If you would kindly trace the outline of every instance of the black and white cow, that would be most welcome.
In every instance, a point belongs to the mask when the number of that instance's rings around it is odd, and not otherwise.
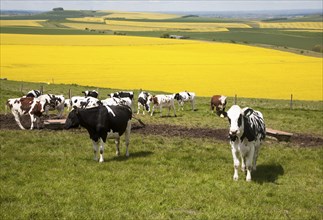
[[[65,126],[66,129],[75,128],[81,126],[87,129],[88,132],[93,143],[94,155],[94,159],[97,160],[97,154],[99,144],[100,146],[100,157],[99,162],[103,162],[104,143],[106,142],[107,138],[111,138],[115,139],[116,147],[116,154],[120,155],[119,145],[120,143],[120,137],[125,133],[126,151],[126,155],[128,158],[129,154],[128,149],[129,145],[131,126],[132,111],[129,107],[124,105],[112,106],[106,106],[100,105],[100,106],[88,109],[80,109],[76,108],[70,112],[67,118]]]
[[[174,94],[174,99],[178,101],[179,107],[179,108],[181,107],[183,111],[184,109],[184,103],[187,102],[191,102],[191,106],[193,111],[195,110],[195,94],[194,92],[190,92],[184,91],[186,92],[182,92]]]
[[[63,114],[65,105],[65,99],[63,95],[43,94],[45,95],[40,95],[38,98],[39,100],[47,103],[45,110],[45,113],[48,117],[49,115],[49,111],[51,110],[55,110],[55,108],[58,112],[58,117],[61,118]]]
[[[34,122],[39,122],[39,118],[45,110],[45,108],[47,104],[45,101],[40,101],[39,99],[32,97],[21,97],[23,98],[18,98],[8,99],[6,104],[10,109],[18,125],[21,129],[25,130],[25,129],[22,125],[20,119],[22,115],[28,115],[30,116],[31,124],[30,129],[31,131],[34,127]]]
[[[41,95],[42,95],[41,91],[39,90],[33,90],[29,91],[26,95],[26,97],[32,97],[36,98],[40,96]]]
[[[115,98],[108,98],[100,101],[104,105],[109,105],[107,106],[114,105],[126,105],[130,107],[131,109],[132,105],[132,100],[128,97],[123,98],[119,98],[113,97]]]
[[[264,139],[266,135],[266,129],[265,124],[262,113],[247,107],[242,109],[238,105],[234,105],[228,110],[227,115],[230,125],[229,134],[232,153],[234,164],[234,172],[233,179],[238,181],[238,168],[240,164],[239,157],[240,155],[241,159],[241,167],[243,171],[247,171],[246,181],[251,181],[251,171],[256,169],[256,164],[259,151],[261,143]]]
[[[91,97],[98,98],[98,94],[99,95],[97,91],[95,90],[91,90],[93,91],[85,90],[87,91],[82,91],[83,94],[84,92],[84,96],[87,97]]]
[[[131,99],[132,101],[134,98],[134,93],[131,91],[118,91],[120,92],[116,92],[108,94],[109,97],[114,98],[112,97],[119,98],[125,98],[127,97]]]
[[[141,106],[142,108],[143,115],[145,115],[145,109],[148,112],[150,112],[150,105],[148,104],[148,100],[151,95],[147,92],[142,91],[142,93],[141,91],[138,97],[138,103],[137,114],[141,113],[140,112]]]

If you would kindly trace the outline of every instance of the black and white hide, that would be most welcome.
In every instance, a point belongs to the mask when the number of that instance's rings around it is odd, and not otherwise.
[[[144,116],[145,115],[145,111],[150,112],[150,105],[148,104],[148,100],[151,95],[147,92],[142,91],[139,95],[138,98],[138,103],[137,114],[141,113],[140,112],[141,107],[142,108],[142,112]]]
[[[65,99],[63,95],[43,94],[45,95],[41,95],[37,98],[41,101],[47,103],[46,107],[45,108],[45,113],[48,117],[49,115],[49,111],[56,110],[58,111],[58,118],[62,118],[64,110],[65,104]]]
[[[186,102],[190,102],[191,104],[192,109],[194,112],[195,108],[195,94],[194,92],[190,92],[184,91],[186,92],[182,92],[174,94],[174,99],[178,101],[179,109],[182,108],[180,109],[184,110],[184,103]]]
[[[86,128],[88,132],[93,143],[94,155],[94,160],[97,160],[97,154],[99,144],[100,146],[100,157],[99,162],[103,162],[104,143],[106,142],[107,138],[111,139],[115,139],[116,147],[116,154],[120,155],[119,145],[120,143],[120,137],[125,133],[126,151],[126,156],[129,156],[128,148],[129,146],[131,126],[132,111],[129,107],[124,105],[114,106],[105,106],[101,105],[93,108],[85,109],[80,109],[76,108],[70,112],[67,118],[65,125],[65,129],[76,128],[80,126]]]
[[[40,96],[41,95],[42,95],[41,91],[39,90],[33,90],[29,91],[26,95],[26,97],[31,97],[36,98]]]
[[[238,181],[238,168],[240,164],[239,156],[241,158],[241,166],[242,170],[247,172],[246,181],[251,181],[251,171],[256,169],[256,164],[259,151],[261,143],[265,138],[266,134],[266,129],[265,124],[262,113],[247,107],[242,109],[238,105],[234,105],[227,111],[227,116],[230,124],[229,133],[231,147],[234,165],[234,172],[233,179]]]
[[[83,93],[85,97],[89,97],[98,98],[98,94],[99,95],[97,91],[95,90],[91,90],[93,91],[85,90],[87,91],[82,91],[82,93]]]

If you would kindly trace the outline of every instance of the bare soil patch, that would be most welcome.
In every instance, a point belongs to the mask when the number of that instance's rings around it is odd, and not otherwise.
[[[132,132],[134,133],[146,135],[159,135],[167,137],[197,138],[203,138],[212,139],[218,141],[224,141],[228,142],[228,129],[195,128],[190,128],[182,126],[173,125],[165,124],[151,124],[143,126],[138,122],[134,121],[132,127]],[[308,134],[299,134],[297,133],[292,136],[289,143],[296,146],[307,147],[323,147],[323,138],[315,136]],[[20,129],[14,119],[13,115],[9,114],[6,115],[0,114],[0,129],[15,130],[20,130]],[[23,125],[26,129],[30,129],[30,120],[29,116],[23,116],[21,119]],[[41,117],[40,124],[39,128],[42,129],[45,117]]]

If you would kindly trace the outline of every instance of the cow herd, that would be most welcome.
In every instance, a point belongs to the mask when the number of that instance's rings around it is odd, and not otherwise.
[[[65,129],[75,128],[81,126],[87,130],[93,143],[94,159],[103,162],[104,144],[108,138],[114,138],[116,146],[116,154],[120,155],[119,144],[120,146],[120,138],[124,133],[126,145],[126,156],[130,156],[128,149],[130,140],[131,120],[133,117],[134,93],[130,91],[121,91],[108,94],[106,99],[98,99],[99,95],[97,91],[83,91],[84,96],[74,96],[69,99],[65,99],[63,95],[43,94],[37,90],[32,90],[24,96],[20,98],[8,99],[6,106],[9,107],[18,125],[21,129],[25,129],[22,125],[20,119],[21,115],[29,115],[31,122],[30,130],[35,127],[39,128],[39,118],[44,113],[48,116],[50,110],[58,110],[57,118],[62,118],[65,106],[68,109],[69,113],[65,123]],[[249,108],[245,108],[241,109],[238,105],[233,105],[226,113],[225,109],[227,103],[225,95],[215,95],[211,98],[210,105],[210,109],[213,113],[215,108],[217,116],[228,118],[229,124],[229,136],[234,165],[234,172],[233,179],[238,181],[238,168],[240,164],[239,156],[241,159],[241,168],[246,174],[246,180],[251,182],[251,171],[256,169],[256,163],[260,146],[266,135],[266,129],[262,113]],[[169,95],[162,94],[154,95],[141,90],[137,100],[137,114],[148,112],[152,116],[157,108],[162,116],[162,108],[167,108],[169,117],[171,108],[176,118],[176,112],[175,103],[178,103],[179,110],[183,110],[185,101],[190,103],[192,111],[196,111],[195,104],[195,100],[196,96],[194,92],[181,92]],[[99,160],[97,155],[99,147]]]

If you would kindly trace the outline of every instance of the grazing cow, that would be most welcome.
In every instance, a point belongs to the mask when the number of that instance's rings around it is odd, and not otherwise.
[[[241,167],[243,171],[247,171],[246,181],[251,181],[251,171],[256,169],[256,165],[258,154],[262,140],[264,140],[266,133],[265,123],[261,112],[252,109],[247,107],[242,109],[237,105],[234,105],[228,110],[227,115],[230,125],[229,134],[232,153],[234,164],[234,174],[233,179],[238,181],[238,168],[240,164],[239,157],[240,154],[242,166]]]
[[[80,108],[84,109],[87,108],[91,108],[99,106],[100,102],[100,100],[96,98],[92,97],[72,96],[70,100],[70,105],[72,109],[75,108]]]
[[[104,105],[126,105],[130,107],[131,109],[132,105],[132,101],[129,97],[121,98],[117,98],[113,97],[115,98],[108,98],[100,101]]]
[[[79,96],[73,96],[72,98],[71,96],[70,103],[72,109],[76,107],[77,108],[81,108],[81,104],[86,98],[87,97]]]
[[[23,130],[25,130],[21,123],[20,118],[23,115],[27,115],[27,113],[30,117],[31,123],[30,129],[31,131],[34,127],[34,123],[37,121],[44,111],[47,104],[47,103],[36,98],[30,97],[22,97],[24,98],[8,99],[7,101],[7,105],[10,109],[19,127]]]
[[[227,105],[226,98],[228,97],[221,95],[215,95],[213,96],[212,96],[211,100],[210,104],[211,102],[211,108],[212,114],[214,111],[214,106],[216,109],[216,114],[221,117],[225,117],[226,112],[225,114],[226,103]]]
[[[150,105],[148,104],[148,100],[151,95],[147,92],[142,91],[139,95],[138,98],[138,105],[137,114],[141,113],[140,112],[141,106],[143,110],[142,111],[144,116],[145,114],[145,109],[148,112],[150,112]]]
[[[40,96],[41,95],[42,95],[41,91],[39,90],[33,90],[29,91],[26,95],[26,97],[32,97],[36,98]]]
[[[95,90],[90,91],[86,90],[87,91],[82,91],[83,94],[84,92],[85,97],[91,97],[98,98],[98,94],[99,95],[97,91]]]
[[[40,96],[37,98],[41,101],[48,103],[48,105],[46,105],[45,112],[48,117],[49,115],[49,110],[55,110],[55,108],[58,112],[58,116],[60,119],[63,115],[65,102],[65,99],[63,95],[62,95],[45,94]]]
[[[90,97],[87,97],[83,100],[80,102],[80,107],[84,109],[85,108],[91,108],[99,106],[100,102],[101,103],[99,99],[89,96]]]
[[[119,98],[125,98],[127,97],[131,99],[132,101],[134,98],[134,93],[131,91],[121,91],[117,92],[108,94],[109,97],[114,98],[112,97]]]
[[[155,108],[159,107],[160,113],[161,117],[162,115],[162,108],[164,107],[168,107],[168,115],[169,117],[170,110],[172,107],[174,111],[174,115],[176,118],[176,111],[174,105],[174,100],[173,95],[156,95],[154,96],[150,96],[150,97],[147,104],[153,103],[153,106],[151,114],[152,117],[155,109]]]
[[[177,100],[180,107],[179,106],[179,110],[181,106],[182,110],[184,110],[184,102],[191,102],[192,109],[194,112],[195,108],[195,94],[194,92],[190,92],[184,91],[186,92],[182,92],[174,94],[174,99]]]
[[[88,109],[80,109],[76,108],[70,112],[66,121],[65,127],[66,129],[75,128],[81,126],[87,129],[88,132],[93,143],[94,155],[94,159],[97,160],[97,153],[99,143],[100,145],[100,157],[99,162],[103,162],[104,143],[105,143],[107,138],[111,138],[115,139],[116,147],[116,154],[120,155],[119,145],[120,143],[120,138],[125,132],[126,150],[126,155],[128,158],[129,154],[128,150],[131,127],[132,110],[127,106],[123,105],[113,106],[106,106],[100,105],[100,106]]]

